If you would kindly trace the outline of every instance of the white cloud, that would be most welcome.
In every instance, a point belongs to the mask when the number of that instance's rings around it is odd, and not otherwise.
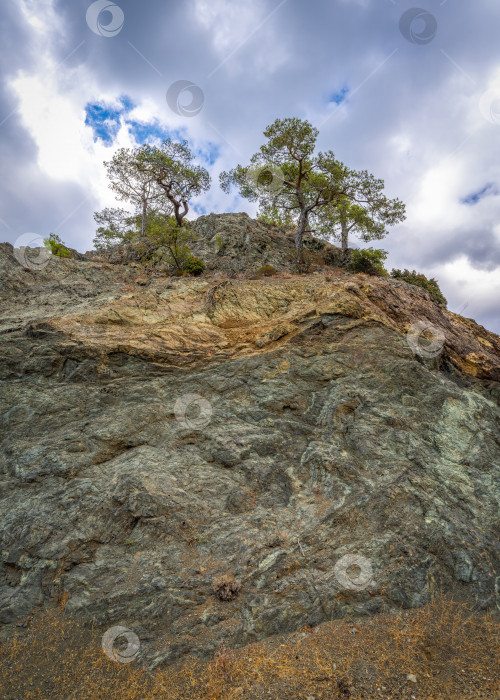
[[[277,34],[273,22],[274,15],[280,13],[279,2],[271,9],[266,1],[242,0],[236,3],[229,3],[225,0],[194,0],[194,15],[198,23],[210,34],[214,51],[224,63],[224,70],[232,73],[249,70],[250,64],[255,70],[254,78],[272,73],[285,63],[289,54],[284,37]],[[238,54],[242,51],[244,59]]]
[[[498,315],[498,299],[500,299],[500,277],[498,270],[486,271],[480,271],[472,267],[464,255],[458,259],[442,266],[436,266],[436,271],[441,287],[446,293],[449,304],[457,311],[468,317],[477,318],[485,308],[491,316]]]
[[[85,6],[53,0],[19,0],[23,26],[17,32],[27,43],[8,69],[13,47],[4,50],[3,89],[10,87],[19,102],[19,112],[0,129],[0,147],[12,155],[11,171],[21,186],[12,185],[13,195],[0,199],[2,218],[11,229],[26,230],[51,230],[53,220],[65,216],[57,207],[62,192],[73,186],[70,211],[87,196],[92,196],[65,225],[64,232],[76,247],[87,248],[93,235],[92,210],[117,203],[107,185],[102,160],[109,160],[116,148],[135,144],[123,123],[111,148],[93,140],[92,129],[84,125],[86,103],[111,102],[126,94],[137,104],[129,116],[142,123],[157,120],[165,128],[183,132],[193,148],[205,148],[209,141],[218,145],[220,156],[211,170],[214,187],[196,202],[209,211],[245,210],[255,214],[255,205],[224,194],[218,187],[217,173],[247,159],[262,144],[262,129],[277,117],[298,116],[319,124],[328,115],[327,98],[346,84],[352,92],[320,130],[320,149],[331,149],[351,167],[364,168],[385,179],[388,194],[407,202],[408,219],[377,245],[389,251],[389,267],[408,267],[437,277],[453,309],[475,290],[474,314],[494,318],[493,299],[498,298],[500,196],[489,196],[469,207],[460,200],[492,183],[499,187],[500,129],[480,108],[482,95],[500,86],[500,67],[493,50],[498,40],[494,20],[500,9],[486,0],[479,0],[472,11],[467,3],[451,12],[450,3],[435,9],[439,26],[438,39],[426,46],[411,46],[398,30],[400,8],[387,2],[387,7],[365,1],[318,5],[313,14],[306,4],[265,0],[195,0],[175,6],[156,0],[146,5],[122,2],[125,18],[124,30],[113,39],[93,35],[85,21]],[[164,97],[169,83],[182,78],[194,80],[206,94],[202,112],[192,120],[172,113]],[[127,43],[131,41],[162,74],[161,78]],[[470,13],[485,17],[480,33],[470,21]],[[209,80],[208,75],[228,56],[232,55]],[[24,193],[23,182],[30,181],[30,194]],[[63,60],[82,43],[73,58]],[[38,191],[38,201],[33,205],[33,191]],[[18,152],[23,151],[25,160],[21,165]],[[395,48],[394,56],[379,68]]]
[[[214,49],[223,57],[248,37],[252,27],[257,25],[265,12],[265,6],[260,2],[250,2],[244,0],[240,2],[228,4],[225,0],[194,0],[194,17],[211,36]]]

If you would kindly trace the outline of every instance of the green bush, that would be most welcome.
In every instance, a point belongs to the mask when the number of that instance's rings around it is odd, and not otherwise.
[[[115,245],[120,244],[133,242],[140,237],[141,229],[141,216],[136,214],[133,215],[128,211],[118,208],[106,208],[101,211],[94,213],[94,219],[98,225],[97,231],[93,241],[96,251],[100,252],[105,252],[111,250]]]
[[[71,253],[64,244],[58,235],[50,232],[49,237],[44,239],[44,246],[50,249],[50,250],[53,255],[65,258],[71,257]]]
[[[271,276],[276,274],[277,272],[276,268],[270,265],[264,265],[259,270],[258,269],[256,274],[266,276]]]
[[[438,283],[435,278],[428,278],[421,273],[418,273],[414,270],[410,272],[410,271],[406,269],[402,271],[398,269],[392,269],[391,276],[396,279],[400,279],[410,284],[421,287],[429,292],[434,301],[440,304],[446,305],[447,301],[441,291]]]
[[[204,268],[203,261],[191,262],[197,260],[191,253],[189,244],[198,238],[194,234],[189,222],[184,222],[183,226],[178,225],[174,217],[159,211],[152,210],[148,213],[146,221],[146,231],[144,236],[140,235],[137,239],[136,247],[143,262],[156,266],[165,263],[178,275],[187,274],[200,274]],[[203,267],[200,270],[200,262]]]
[[[197,276],[201,274],[205,269],[206,265],[203,261],[199,259],[194,257],[189,257],[184,263],[182,267],[182,271],[190,275]]]
[[[380,249],[369,248],[365,249],[354,249],[352,252],[349,267],[352,271],[359,273],[364,273],[372,275],[385,276],[389,276],[383,264],[388,254],[386,251]]]

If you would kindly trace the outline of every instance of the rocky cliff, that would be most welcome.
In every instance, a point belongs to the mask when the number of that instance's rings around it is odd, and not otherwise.
[[[372,615],[388,609],[418,607],[444,592],[474,602],[478,608],[500,606],[500,568],[498,556],[500,339],[482,327],[435,304],[426,291],[399,281],[351,274],[325,265],[309,275],[280,274],[267,278],[241,274],[243,249],[257,263],[286,267],[263,228],[242,214],[198,219],[199,246],[213,269],[200,278],[174,278],[146,273],[141,264],[53,258],[21,264],[8,243],[0,245],[1,299],[1,518],[0,618],[6,636],[37,607],[64,599],[66,613],[94,621],[104,629],[120,624],[138,634],[143,658],[153,666],[188,653],[207,655],[222,641],[235,646],[350,613]],[[308,245],[334,265],[336,249],[312,240]],[[261,236],[264,248],[252,246]]]

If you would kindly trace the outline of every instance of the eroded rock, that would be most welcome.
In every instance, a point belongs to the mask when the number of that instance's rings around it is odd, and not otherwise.
[[[371,615],[387,608],[421,606],[441,592],[450,592],[484,607],[499,605],[498,515],[500,338],[432,302],[427,292],[401,282],[347,274],[329,279],[324,274],[235,280],[207,315],[205,294],[216,282],[209,277],[172,280],[152,275],[144,285],[144,271],[131,263],[120,265],[90,260],[52,259],[42,271],[23,270],[5,243],[0,246],[3,314],[0,327],[2,388],[0,421],[2,425],[0,515],[2,521],[0,619],[7,627],[23,621],[33,608],[67,596],[66,611],[106,626],[122,624],[146,639],[140,653],[153,666],[188,653],[208,655],[222,642],[239,645],[350,613]],[[429,354],[409,345],[407,331],[420,320],[443,332],[443,343]],[[242,588],[222,601],[212,583],[229,572]],[[275,265],[271,244],[261,262]],[[190,413],[181,416],[186,395]]]

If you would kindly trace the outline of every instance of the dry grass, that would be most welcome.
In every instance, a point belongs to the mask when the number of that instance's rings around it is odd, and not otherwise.
[[[215,578],[212,583],[212,589],[218,599],[222,601],[230,601],[236,598],[240,591],[242,586],[240,581],[236,580],[232,574],[230,573]]]
[[[212,660],[203,661],[191,658],[152,673],[145,671],[135,662],[123,665],[111,661],[102,653],[100,643],[102,632],[74,623],[65,615],[63,607],[42,613],[33,620],[23,635],[1,645],[0,696],[5,699],[41,698],[142,700],[146,698],[197,699],[278,698],[282,700],[341,698],[500,698],[498,618],[489,613],[473,613],[466,605],[440,600],[422,609],[375,617],[337,620],[284,637],[277,637],[236,650],[222,646]]]

